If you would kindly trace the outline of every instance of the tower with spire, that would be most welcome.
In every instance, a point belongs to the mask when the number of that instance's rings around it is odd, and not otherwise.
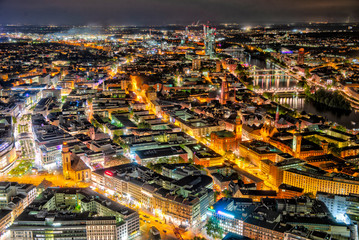
[[[225,105],[228,99],[228,87],[227,76],[225,76],[222,80],[221,88],[220,103],[223,105]]]
[[[242,123],[241,118],[238,114],[235,121],[235,130],[236,136],[239,141],[241,141],[242,137]]]
[[[63,175],[65,179],[70,179],[71,161],[71,151],[70,153],[69,148],[66,141],[65,143],[64,141],[62,148],[62,161],[63,171]]]

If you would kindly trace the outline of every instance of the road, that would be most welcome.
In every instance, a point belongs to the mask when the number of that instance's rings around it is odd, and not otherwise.
[[[18,117],[18,121],[15,125],[15,145],[17,150],[21,152],[16,162],[8,171],[12,174],[16,174],[23,175],[26,171],[31,170],[32,166],[35,165],[35,142],[33,136],[31,125],[31,114],[21,115]],[[26,162],[26,166],[31,166],[25,168],[23,167]],[[15,171],[10,172],[13,168]],[[40,167],[38,162],[37,167]]]
[[[156,239],[151,235],[149,231],[152,226],[154,226],[160,231],[161,239],[168,240],[178,239],[174,232],[174,227],[172,224],[165,222],[165,220],[153,215],[151,212],[144,210],[146,209],[141,209],[133,204],[129,204],[126,200],[116,197],[109,192],[112,192],[106,189],[102,190],[91,184],[91,188],[95,191],[119,203],[137,211],[140,216],[140,227],[141,235],[137,239],[145,240],[150,239]],[[179,231],[183,239],[192,239],[196,236],[201,235],[198,233],[194,233],[194,231]]]
[[[160,219],[144,212],[144,211],[139,210],[140,218],[140,227],[141,235],[138,239],[161,239],[170,240],[177,239],[173,231],[173,228],[169,225],[165,223]],[[150,233],[150,229],[153,225],[154,226],[159,230],[161,238],[156,238]]]
[[[4,175],[0,176],[0,181],[12,181],[22,183],[32,184],[37,186],[38,185],[44,180],[46,180],[52,182],[53,186],[56,187],[88,187],[91,185],[90,184],[82,182],[76,182],[72,180],[65,180],[61,172],[56,172],[58,173],[48,174],[27,174],[23,176],[19,177],[14,177],[6,175]]]

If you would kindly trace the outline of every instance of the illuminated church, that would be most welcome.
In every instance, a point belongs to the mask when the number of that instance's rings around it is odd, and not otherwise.
[[[91,176],[91,170],[79,156],[74,153],[71,153],[68,146],[66,142],[64,144],[63,142],[62,155],[63,175],[65,179],[69,179],[73,180],[77,182],[80,181],[89,181]]]

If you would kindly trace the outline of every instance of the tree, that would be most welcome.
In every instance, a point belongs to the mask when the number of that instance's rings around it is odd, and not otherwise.
[[[202,237],[195,236],[192,240],[206,240],[206,238]]]
[[[302,195],[310,198],[315,198],[313,193],[312,192],[308,192]]]
[[[233,151],[229,150],[225,152],[224,157],[225,158],[233,161],[235,159],[235,155],[234,155]]]
[[[233,194],[232,192],[226,189],[222,191],[223,196],[227,198],[231,198]]]
[[[146,167],[154,171],[156,171],[156,172],[161,174],[162,172],[162,163],[157,163],[155,164],[151,162],[149,163],[148,163]]]
[[[219,191],[214,191],[214,197],[215,201],[217,201],[217,197],[221,194]]]
[[[136,122],[138,122],[139,118],[137,114],[133,114],[133,120]]]
[[[207,234],[215,239],[222,239],[223,231],[223,230],[219,225],[219,224],[218,220],[213,217],[210,217],[205,226]]]
[[[344,126],[340,125],[337,125],[335,128],[335,129],[346,133],[347,131],[347,130]]]
[[[139,122],[138,128],[141,129],[150,129],[151,127],[151,125],[149,123],[145,122],[141,122],[140,124]]]
[[[341,148],[339,148],[337,144],[333,143],[329,143],[328,148],[330,153],[334,155],[340,156],[341,152]]]
[[[274,97],[273,93],[268,92],[264,92],[263,95],[265,98],[272,100],[274,99]]]

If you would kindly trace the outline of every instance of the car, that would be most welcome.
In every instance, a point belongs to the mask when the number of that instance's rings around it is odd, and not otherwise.
[[[152,226],[150,230],[151,233],[155,236],[160,236],[160,233],[158,229],[154,226]]]
[[[185,225],[180,225],[179,228],[179,230],[181,230],[185,232],[189,230],[189,227]]]

